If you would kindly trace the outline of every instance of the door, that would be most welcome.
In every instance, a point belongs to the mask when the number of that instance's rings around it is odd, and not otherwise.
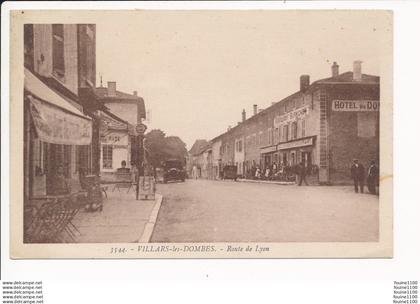
[[[305,166],[305,167],[310,168],[312,166],[311,159],[311,152],[302,152],[302,161],[304,162]]]

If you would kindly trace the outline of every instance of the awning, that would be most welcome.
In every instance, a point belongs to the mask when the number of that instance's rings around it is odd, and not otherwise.
[[[37,133],[41,141],[56,144],[79,145],[87,145],[91,143],[92,137],[92,123],[91,118],[85,115],[77,108],[68,101],[55,92],[29,71],[25,68],[25,80],[24,85],[27,92],[27,96],[30,101],[29,106]]]

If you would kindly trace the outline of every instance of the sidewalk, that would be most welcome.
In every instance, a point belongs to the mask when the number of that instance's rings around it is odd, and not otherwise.
[[[257,183],[275,184],[282,185],[292,185],[296,184],[295,182],[277,181],[260,180],[248,179],[237,179],[238,182],[242,182]]]
[[[127,193],[124,188],[120,192],[107,190],[108,198],[104,198],[103,212],[86,212],[82,210],[78,213],[73,222],[82,234],[76,238],[78,243],[117,243],[140,242],[149,242],[162,201],[162,195],[156,194],[155,200],[136,200],[134,190]]]

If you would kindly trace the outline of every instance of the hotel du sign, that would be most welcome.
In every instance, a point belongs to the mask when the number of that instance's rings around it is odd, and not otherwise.
[[[369,111],[373,112],[378,111],[380,106],[379,101],[375,100],[333,100],[332,103],[332,110],[335,111],[349,112],[354,111]]]

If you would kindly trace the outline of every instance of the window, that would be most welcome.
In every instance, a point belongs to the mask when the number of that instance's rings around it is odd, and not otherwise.
[[[87,174],[92,174],[92,151],[91,146],[83,145],[85,146],[76,146],[76,170],[80,170],[81,169]]]
[[[80,87],[90,87],[94,86],[95,80],[95,30],[96,32],[95,25],[89,24],[82,24],[78,26],[78,31],[79,35],[78,39],[79,57],[78,55],[79,75],[79,83]]]
[[[268,145],[271,145],[272,143],[272,130],[270,127],[267,132],[268,138]]]
[[[52,57],[53,73],[54,75],[59,77],[60,78],[64,78],[65,69],[64,60],[64,28],[62,24],[53,24],[52,27],[53,42],[52,49]]]
[[[306,132],[305,127],[306,129],[306,123],[304,119],[301,121],[301,136],[304,137],[306,136]]]
[[[34,57],[33,50],[34,52],[33,35],[33,25],[31,24],[25,24],[24,27],[24,66],[31,70],[35,69],[34,68]]]
[[[292,126],[292,132],[291,130],[292,135],[292,139],[296,139],[297,137],[297,121],[296,121],[292,123],[291,128]]]
[[[238,143],[238,152],[242,152],[242,141],[241,139]]]
[[[289,134],[288,136],[289,131],[289,127],[288,125],[284,125],[283,128],[283,141],[288,141],[288,140]]]
[[[112,169],[113,148],[112,146],[113,145],[104,145],[102,146],[103,154],[103,168],[106,169]]]

